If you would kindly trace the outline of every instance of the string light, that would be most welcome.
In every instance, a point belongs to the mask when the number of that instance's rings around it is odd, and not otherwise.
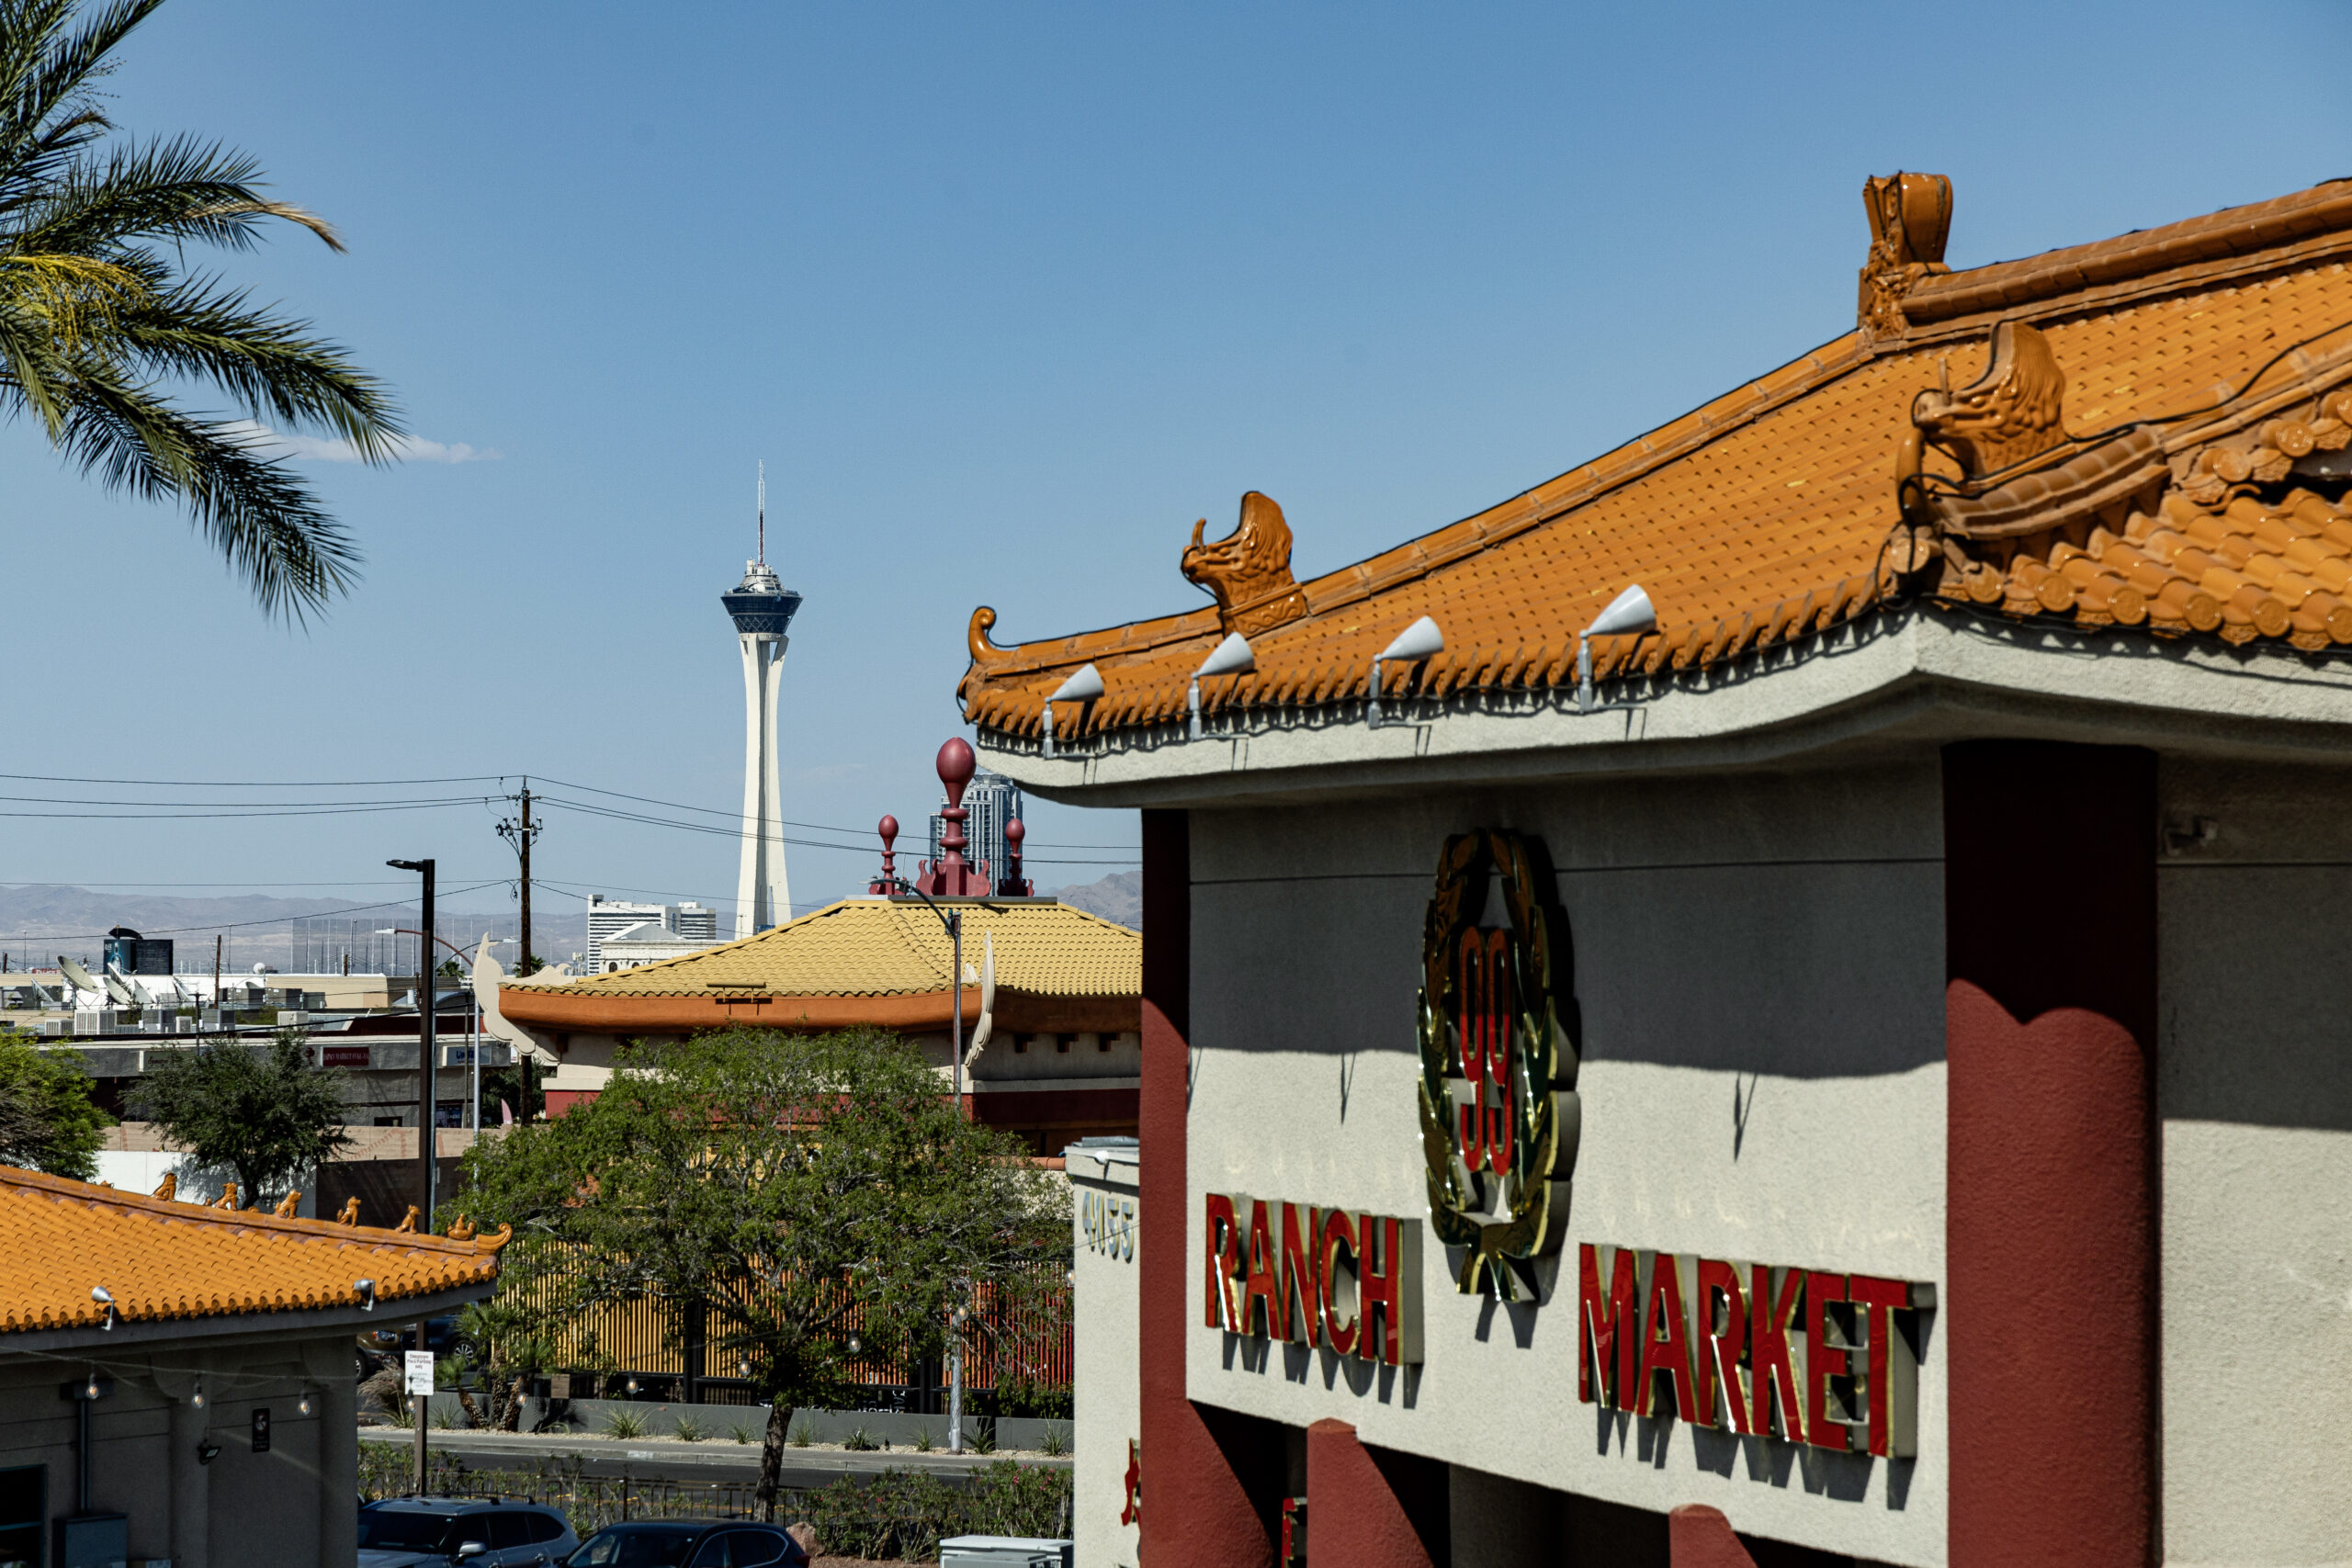
[[[299,1413],[306,1416],[312,1413],[312,1398],[310,1391],[306,1388],[302,1392],[298,1404]]]
[[[196,1382],[190,1402],[193,1407],[200,1408],[204,1406],[205,1401],[201,1378]]]

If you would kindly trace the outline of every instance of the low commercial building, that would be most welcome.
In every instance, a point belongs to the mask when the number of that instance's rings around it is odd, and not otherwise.
[[[1905,174],[1868,185],[1869,241],[1854,330],[1611,453],[1368,560],[1301,583],[1280,508],[1253,493],[1234,535],[1182,552],[1214,608],[1000,648],[978,611],[961,694],[984,761],[1037,796],[1143,812],[1145,987],[1134,1430],[1085,1438],[1138,1446],[1144,1561],[1380,1568],[1453,1563],[2308,1564],[2352,1560],[2352,1078],[2341,998],[2352,932],[2338,914],[2352,825],[2352,183],[2008,263],[1948,267],[1949,182]],[[2256,1426],[2237,1412],[2257,1368],[2292,1369]],[[1109,1507],[1101,1454],[1080,1461],[1082,1522]],[[1080,1410],[1124,1404],[1081,1383]]]
[[[492,1293],[505,1236],[458,1239],[198,1206],[0,1167],[0,1562],[71,1564],[168,1561],[175,1568],[349,1568],[356,1562],[356,1423],[354,1336],[362,1329],[447,1312]]]
[[[906,895],[844,900],[746,939],[616,972],[554,985],[505,981],[496,990],[496,1020],[489,1024],[554,1067],[544,1082],[548,1114],[558,1114],[604,1088],[622,1042],[674,1039],[732,1024],[813,1032],[868,1027],[898,1032],[917,1043],[944,1077],[950,1072],[951,1009],[961,1003],[967,1110],[979,1120],[1018,1134],[1040,1155],[1081,1136],[1135,1132],[1140,1055],[1141,937],[1136,932],[1047,898],[923,898]],[[961,915],[967,982],[954,987],[952,944],[937,908]],[[992,956],[993,998],[984,997],[980,967]],[[973,1044],[985,1011],[991,1026],[985,1043]]]

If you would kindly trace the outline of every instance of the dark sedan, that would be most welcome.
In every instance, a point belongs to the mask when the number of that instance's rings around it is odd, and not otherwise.
[[[775,1526],[738,1521],[677,1520],[623,1523],[600,1529],[565,1561],[565,1568],[805,1568],[808,1557],[784,1529]]]

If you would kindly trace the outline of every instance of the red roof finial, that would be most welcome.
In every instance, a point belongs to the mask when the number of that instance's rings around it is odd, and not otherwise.
[[[960,737],[952,737],[940,748],[936,760],[937,773],[946,789],[947,800],[942,814],[946,826],[939,842],[944,854],[938,863],[918,862],[923,872],[915,884],[922,892],[935,897],[988,897],[989,882],[967,863],[963,852],[967,846],[963,826],[969,815],[960,801],[977,768],[977,760],[971,746]]]
[[[895,869],[894,841],[899,829],[895,816],[884,815],[877,825],[877,831],[883,845],[881,875],[868,886],[869,895],[888,896],[899,891]]]
[[[1022,874],[1022,847],[1025,835],[1025,827],[1018,818],[1008,821],[1005,830],[1008,864],[1006,874],[996,884],[997,896],[1010,897],[1025,897],[1033,896],[1033,886]]]

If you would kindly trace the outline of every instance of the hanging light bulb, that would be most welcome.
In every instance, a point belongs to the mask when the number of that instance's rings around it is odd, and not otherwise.
[[[310,1391],[306,1389],[302,1392],[299,1402],[298,1408],[300,1414],[307,1416],[312,1413],[312,1399]]]
[[[848,1342],[848,1347],[853,1355],[862,1353],[862,1344],[860,1337],[855,1334],[852,1334]]]
[[[85,1399],[95,1400],[100,1396],[99,1380],[93,1370],[87,1377],[84,1393]]]
[[[191,1405],[200,1408],[206,1404],[200,1377],[196,1382],[191,1398]]]

